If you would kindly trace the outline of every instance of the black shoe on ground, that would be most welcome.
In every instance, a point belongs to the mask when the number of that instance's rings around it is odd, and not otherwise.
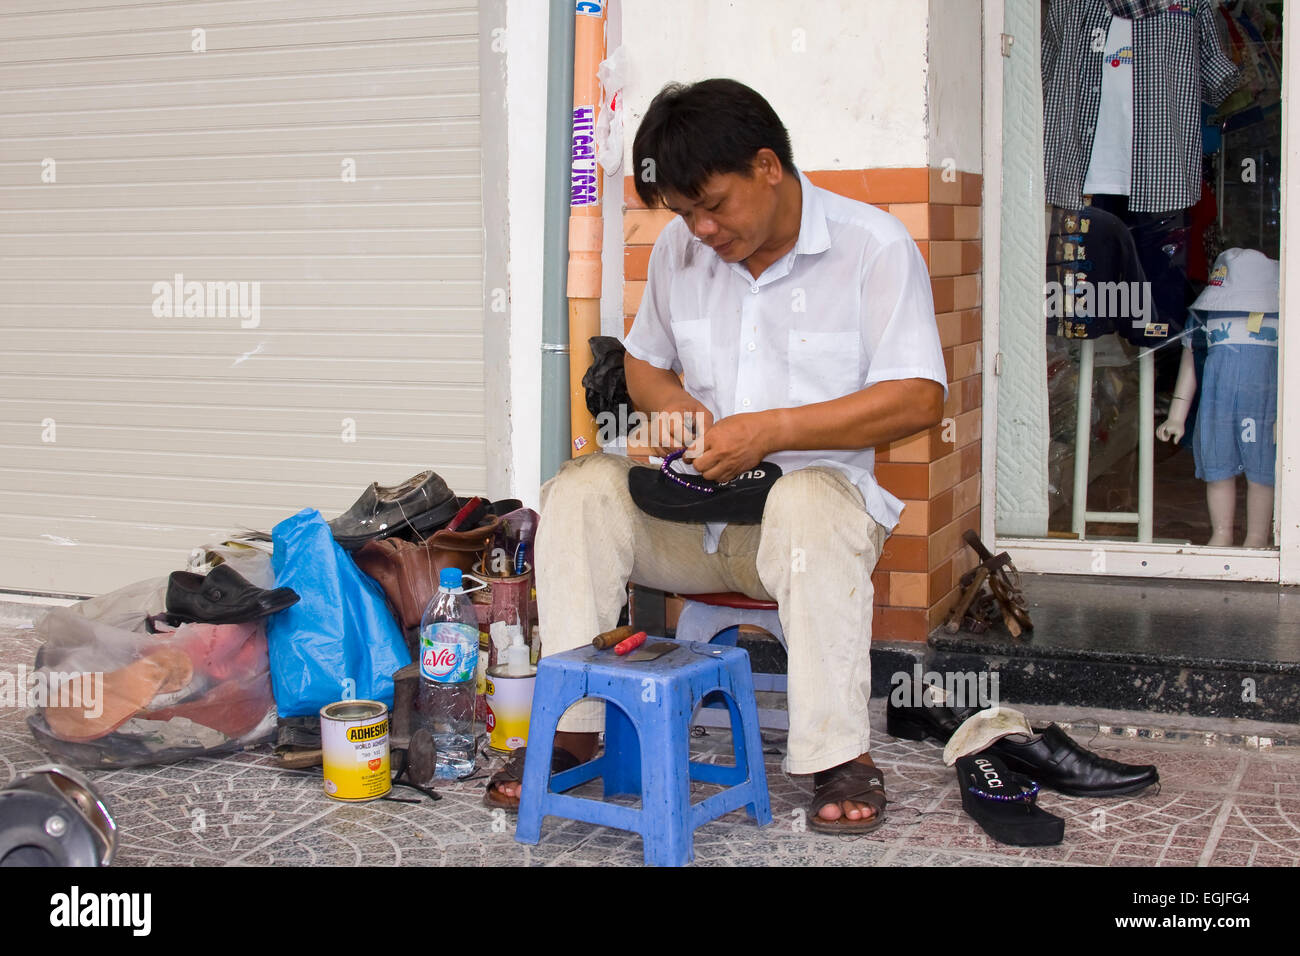
[[[1098,756],[1078,744],[1054,723],[1036,732],[1035,738],[1024,738],[1022,734],[1003,738],[995,742],[987,751],[998,755],[1011,771],[1028,776],[1042,786],[1067,795],[1083,797],[1111,797],[1131,794],[1145,789],[1159,780],[1157,768],[1152,765],[1129,765]]]
[[[962,708],[956,709],[933,702],[932,689],[927,685],[918,686],[909,676],[903,675],[903,683],[891,688],[887,697],[886,728],[889,735],[898,739],[921,740],[930,737],[944,744],[948,742],[958,727],[982,708]],[[907,703],[900,704],[896,700],[900,698]]]

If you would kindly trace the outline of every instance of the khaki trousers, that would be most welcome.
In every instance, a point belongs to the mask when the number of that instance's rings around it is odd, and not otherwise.
[[[667,592],[696,593],[737,591],[755,599],[775,600],[787,644],[789,733],[785,772],[804,775],[842,764],[869,750],[870,646],[873,594],[870,576],[880,554],[887,531],[866,512],[860,491],[835,469],[811,466],[781,476],[769,492],[761,525],[727,525],[715,555],[703,553],[703,525],[663,521],[642,513],[627,493],[627,471],[639,463],[620,455],[597,452],[566,462],[540,490],[540,518],[534,545],[539,618],[543,656],[587,645],[596,634],[614,628],[627,598],[628,581]],[[603,730],[603,701],[589,700],[573,705],[559,723],[562,731],[591,732]]]

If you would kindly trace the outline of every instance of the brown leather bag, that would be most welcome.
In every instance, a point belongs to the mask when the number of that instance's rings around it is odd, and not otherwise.
[[[439,530],[421,544],[396,538],[368,542],[353,554],[357,567],[380,584],[397,613],[401,626],[406,630],[418,628],[424,611],[438,588],[439,574],[445,568],[456,567],[468,573],[490,548],[501,522],[500,516],[492,515],[487,523],[468,531],[455,532]]]

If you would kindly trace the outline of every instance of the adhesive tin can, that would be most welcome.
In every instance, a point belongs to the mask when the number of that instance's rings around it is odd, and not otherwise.
[[[324,790],[327,796],[340,801],[361,802],[383,797],[391,791],[388,708],[382,702],[366,700],[347,700],[327,705],[320,710]]]
[[[506,665],[501,664],[488,669],[486,687],[487,715],[486,724],[489,734],[489,748],[498,753],[509,753],[522,746],[526,746],[536,671],[536,667],[530,667],[527,676],[509,676],[506,672]]]

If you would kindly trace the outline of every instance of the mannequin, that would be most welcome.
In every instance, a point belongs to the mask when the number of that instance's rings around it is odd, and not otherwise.
[[[1274,476],[1277,374],[1277,344],[1279,263],[1254,250],[1228,249],[1216,261],[1209,284],[1193,304],[1169,415],[1156,431],[1158,439],[1179,442],[1185,433],[1188,409],[1198,386],[1190,337],[1193,322],[1205,326],[1210,343],[1193,443],[1197,476],[1206,482],[1206,496],[1212,531],[1208,547],[1232,547],[1234,540],[1237,474],[1245,473],[1247,480],[1247,527],[1243,548],[1269,548],[1274,507]]]

